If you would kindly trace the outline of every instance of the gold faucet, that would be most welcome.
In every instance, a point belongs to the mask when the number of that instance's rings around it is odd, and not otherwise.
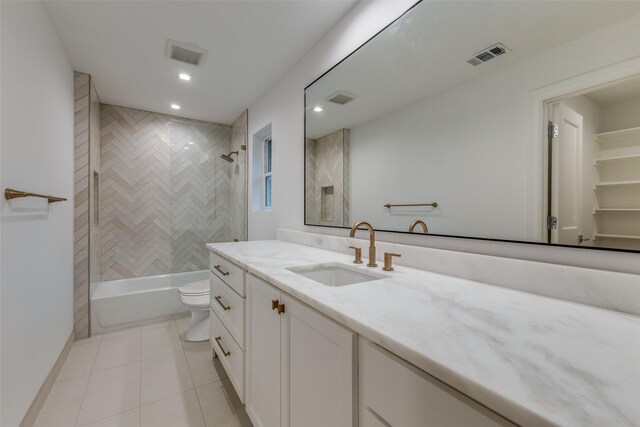
[[[392,257],[401,257],[401,255],[400,254],[385,252],[384,255],[384,265],[383,270],[386,271],[394,271],[392,260]]]
[[[421,220],[417,219],[416,220],[412,222],[409,228],[409,232],[413,233],[414,232],[414,228],[419,224],[420,224],[423,230],[423,233],[426,234],[428,233],[428,229],[426,223]]]
[[[359,221],[353,226],[350,232],[350,237],[354,237],[356,231],[361,226],[368,228],[369,232],[370,245],[369,250],[368,257],[369,255],[369,260],[367,266],[372,267],[377,267],[376,258],[375,237],[375,233],[373,227],[367,222],[363,221]]]

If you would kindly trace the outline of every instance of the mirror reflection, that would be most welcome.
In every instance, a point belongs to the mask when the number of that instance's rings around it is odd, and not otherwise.
[[[421,2],[312,84],[305,90],[305,224],[349,228],[355,221],[365,219],[381,230],[395,231],[593,247],[640,250],[640,48],[629,40],[640,40],[640,2],[440,2]]]

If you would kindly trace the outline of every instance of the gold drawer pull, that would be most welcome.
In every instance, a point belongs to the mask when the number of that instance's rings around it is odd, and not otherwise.
[[[219,346],[223,353],[225,357],[231,356],[229,355],[232,353],[225,351],[225,350],[222,345],[220,341],[221,341],[221,337],[215,337],[215,340]]]
[[[228,276],[229,274],[229,272],[227,272],[223,271],[220,267],[221,267],[220,265],[217,265],[213,267],[224,276]]]
[[[229,306],[223,305],[225,304],[221,302],[221,296],[216,296],[215,299],[218,303],[225,311],[228,311],[232,308]]]
[[[272,310],[277,310],[279,305],[279,301],[277,300],[272,300]]]
[[[282,304],[279,304],[277,308],[278,312],[279,315],[285,313],[285,304],[281,303]]]

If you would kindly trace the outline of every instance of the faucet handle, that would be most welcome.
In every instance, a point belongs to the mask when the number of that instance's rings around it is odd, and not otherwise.
[[[354,249],[355,251],[355,258],[353,262],[355,264],[361,264],[363,263],[362,258],[362,250],[360,247],[350,246],[349,247],[350,249]]]
[[[401,255],[400,254],[385,252],[384,255],[384,265],[383,270],[386,271],[394,271],[394,269],[392,263],[392,257],[401,257]]]

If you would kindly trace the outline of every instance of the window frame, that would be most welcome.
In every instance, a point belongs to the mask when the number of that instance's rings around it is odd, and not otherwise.
[[[270,134],[263,138],[263,165],[262,172],[263,170],[262,179],[262,206],[264,210],[271,210],[273,205],[272,201],[273,197],[273,180],[272,176],[273,170],[273,143],[271,134]],[[267,179],[270,183],[269,188],[269,205],[267,205]]]

